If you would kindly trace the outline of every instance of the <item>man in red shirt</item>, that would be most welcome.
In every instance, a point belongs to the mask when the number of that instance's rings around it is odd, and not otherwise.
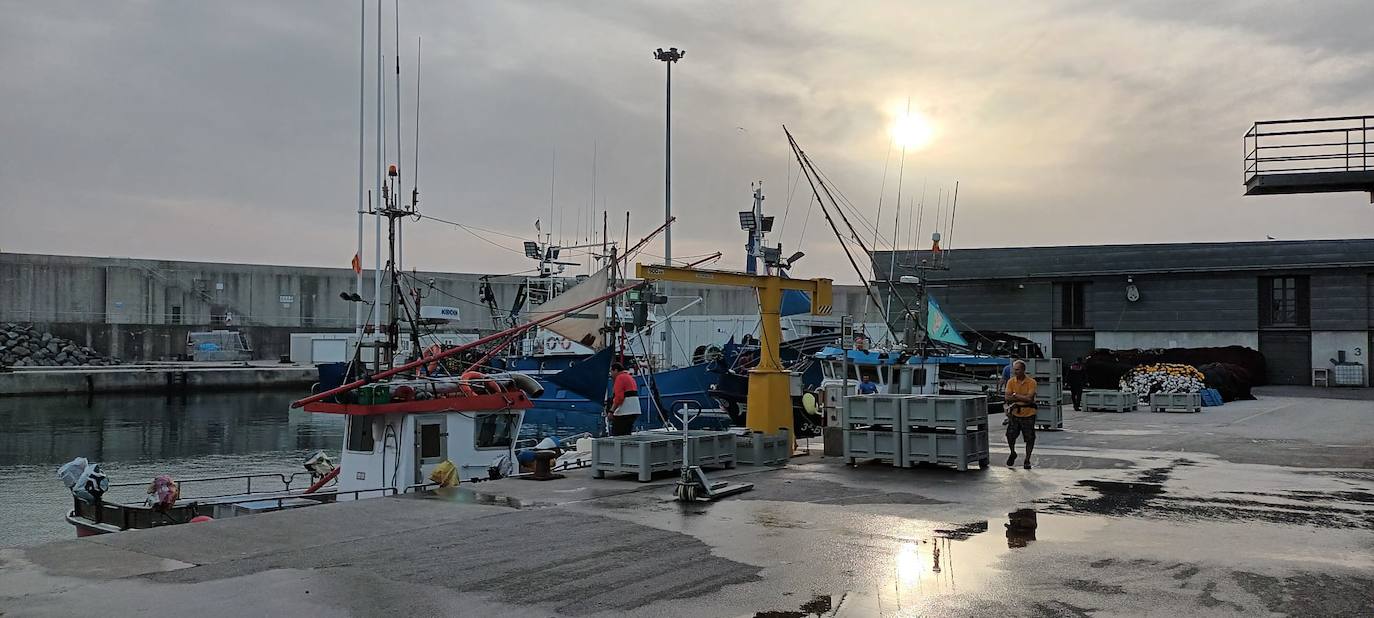
[[[613,398],[610,408],[605,414],[610,417],[611,436],[631,435],[633,427],[641,412],[636,382],[633,376],[627,371],[621,363],[614,363],[611,367],[613,378]]]

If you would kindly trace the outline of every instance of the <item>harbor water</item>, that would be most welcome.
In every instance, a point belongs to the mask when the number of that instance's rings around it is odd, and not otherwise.
[[[337,462],[344,432],[344,419],[340,416],[308,413],[288,406],[300,394],[295,390],[191,394],[181,398],[156,395],[104,395],[93,397],[0,397],[0,512],[0,547],[31,545],[76,537],[72,527],[63,520],[72,505],[72,497],[56,475],[56,468],[77,456],[99,464],[112,483],[145,483],[164,473],[180,479],[250,474],[302,472],[304,458],[322,449]],[[584,422],[583,415],[534,411],[521,436],[528,438],[595,430],[594,421]],[[119,500],[138,499],[140,488],[126,488],[111,497]],[[203,484],[186,495],[203,495]],[[241,484],[224,488],[224,493],[237,491]]]

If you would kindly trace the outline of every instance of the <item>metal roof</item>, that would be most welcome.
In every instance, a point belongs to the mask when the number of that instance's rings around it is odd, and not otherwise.
[[[941,257],[949,267],[944,270],[929,270],[926,275],[931,281],[1050,278],[1163,273],[1251,271],[1374,267],[1374,239],[1231,242],[960,249],[944,252]],[[915,264],[931,263],[930,251],[897,251],[895,277],[890,271],[893,251],[873,252],[872,258],[880,280],[919,274]]]

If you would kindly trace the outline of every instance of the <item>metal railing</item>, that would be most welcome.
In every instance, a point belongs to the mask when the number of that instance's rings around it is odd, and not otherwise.
[[[1374,131],[1374,115],[1265,121],[1255,122],[1245,136],[1244,182],[1248,184],[1254,177],[1266,174],[1282,174],[1363,171],[1374,171],[1374,153],[1371,148]]]
[[[182,479],[174,479],[182,493],[181,500],[205,500],[235,496],[248,496],[256,493],[267,493],[290,492],[300,476],[307,480],[300,486],[308,486],[313,480],[310,471],[290,473],[263,473]],[[192,485],[210,485],[212,484],[220,486],[215,491],[221,491],[225,493],[212,493],[208,495],[191,495],[185,490]],[[135,487],[148,488],[151,482],[110,483],[110,489]],[[223,488],[236,481],[242,483],[243,491],[232,490],[225,492]],[[258,492],[253,491],[254,479],[260,479]],[[262,489],[263,480],[271,483],[271,489]],[[328,486],[334,486],[335,482]]]

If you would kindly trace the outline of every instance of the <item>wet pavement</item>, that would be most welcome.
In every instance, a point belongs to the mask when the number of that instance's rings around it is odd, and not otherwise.
[[[1322,399],[1276,394],[1195,414],[1070,414],[1065,432],[1042,433],[1033,470],[1001,467],[963,472],[937,468],[902,470],[873,463],[851,467],[813,452],[783,469],[747,468],[712,475],[754,482],[755,490],[715,503],[683,505],[673,502],[671,476],[643,485],[624,478],[594,480],[583,470],[546,484],[514,479],[470,485],[429,499],[380,499],[0,551],[0,610],[5,616],[110,613],[233,615],[262,613],[517,616],[1058,616],[1368,616],[1374,606],[1374,406],[1362,399]],[[1005,458],[1005,445],[994,448],[994,462]]]

